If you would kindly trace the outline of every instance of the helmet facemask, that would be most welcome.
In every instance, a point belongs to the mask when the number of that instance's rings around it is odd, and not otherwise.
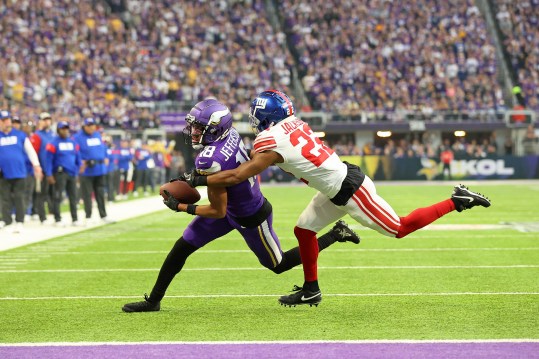
[[[255,136],[259,134],[261,131],[259,125],[260,127],[260,120],[256,117],[254,113],[256,109],[253,109],[252,112],[250,110],[249,115],[249,119],[250,125]]]

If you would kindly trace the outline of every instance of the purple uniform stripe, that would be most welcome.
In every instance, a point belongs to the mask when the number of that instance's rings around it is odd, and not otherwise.
[[[5,359],[10,358],[38,358],[42,359],[59,358],[86,358],[90,359],[103,358],[150,358],[154,357],[165,358],[177,357],[198,359],[203,358],[306,358],[310,359],[339,358],[455,358],[539,358],[539,342],[478,342],[444,343],[340,343],[336,342],[318,343],[289,343],[223,344],[219,343],[211,344],[194,343],[190,344],[144,344],[122,345],[26,346],[8,346],[0,347],[0,357]]]
[[[273,252],[272,248],[265,235],[263,225],[266,221],[263,224],[259,225],[257,229],[258,229],[259,237],[265,248],[272,262],[274,267],[278,265],[277,259],[274,252]]]

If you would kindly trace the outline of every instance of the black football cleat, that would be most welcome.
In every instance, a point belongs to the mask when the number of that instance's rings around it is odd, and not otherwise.
[[[278,300],[280,304],[285,306],[294,307],[297,305],[301,305],[318,306],[322,299],[322,295],[320,290],[313,292],[305,290],[301,287],[295,285],[292,291],[296,293],[284,296],[281,296]]]
[[[486,197],[479,193],[474,192],[470,190],[466,187],[464,185],[460,184],[461,185],[455,186],[451,198],[455,205],[456,210],[459,212],[479,205],[485,207],[489,207],[491,204],[490,200]]]
[[[125,304],[122,308],[123,311],[128,313],[137,312],[148,312],[159,311],[160,309],[160,302],[154,303],[150,302],[147,294],[145,294],[144,297],[145,301],[136,302]]]
[[[338,220],[334,226],[331,230],[332,234],[333,232],[337,238],[336,240],[339,242],[351,242],[356,244],[360,244],[360,237],[351,229],[349,227],[343,220]]]

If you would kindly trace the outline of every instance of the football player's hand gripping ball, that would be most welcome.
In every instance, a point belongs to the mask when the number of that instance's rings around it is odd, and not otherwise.
[[[172,210],[176,212],[179,212],[178,208],[178,204],[181,203],[175,198],[166,190],[164,192],[165,194],[168,198],[165,200],[163,200],[163,203]]]
[[[192,170],[191,172],[186,172],[183,174],[177,177],[170,180],[169,182],[179,181],[183,181],[189,184],[189,186],[193,187],[194,188],[198,186],[205,185],[207,185],[206,176],[205,176],[198,174],[196,170]]]

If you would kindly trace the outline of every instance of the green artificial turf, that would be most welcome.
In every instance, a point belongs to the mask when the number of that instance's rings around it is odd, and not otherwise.
[[[278,305],[276,298],[304,282],[301,268],[277,275],[261,266],[237,233],[233,232],[211,243],[191,256],[170,287],[160,312],[126,314],[121,311],[122,304],[142,299],[144,292],[150,292],[163,260],[192,217],[184,213],[176,214],[166,210],[157,213],[0,253],[0,318],[3,328],[0,332],[0,343],[50,342],[283,340],[432,339],[472,339],[539,338],[539,232],[522,232],[512,228],[477,229],[474,225],[513,223],[538,223],[539,184],[499,185],[481,184],[472,188],[488,195],[494,203],[490,209],[478,208],[442,217],[436,224],[454,225],[444,228],[418,231],[402,239],[389,238],[358,225],[348,216],[344,218],[362,237],[361,244],[337,243],[321,253],[319,259],[319,279],[324,298],[319,307],[284,308]],[[292,230],[299,215],[315,192],[307,187],[264,187],[263,191],[274,207],[274,227],[285,251],[297,245]],[[448,198],[452,189],[448,186],[390,185],[378,183],[378,192],[402,217],[413,210]],[[460,224],[472,225],[465,229]]]

